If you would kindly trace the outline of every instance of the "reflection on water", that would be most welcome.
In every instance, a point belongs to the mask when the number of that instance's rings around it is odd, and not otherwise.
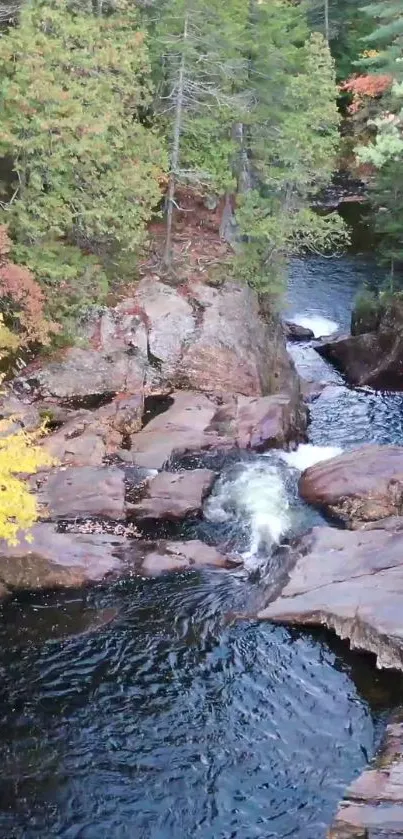
[[[372,753],[387,708],[401,699],[402,679],[375,672],[372,658],[349,654],[347,646],[320,633],[307,634],[249,621],[231,622],[231,613],[250,613],[262,594],[260,575],[242,571],[187,574],[156,580],[137,580],[84,594],[28,598],[5,605],[0,613],[0,839],[190,839],[323,839],[338,798]],[[285,459],[278,453],[223,462],[223,473],[207,506],[205,521],[188,529],[263,561],[271,544],[312,524],[315,516],[296,496],[298,469],[329,452],[307,446]],[[379,395],[344,388],[341,378],[311,349],[296,345],[291,349],[300,367],[311,375],[337,384],[311,406],[311,442],[316,447],[346,447],[369,440],[402,441],[402,396]],[[294,263],[287,314],[331,320],[345,329],[355,289],[374,269],[367,263],[345,259]]]

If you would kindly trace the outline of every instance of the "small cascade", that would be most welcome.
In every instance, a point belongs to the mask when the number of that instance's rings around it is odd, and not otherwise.
[[[283,452],[279,455],[285,463],[290,467],[302,472],[320,462],[325,461],[340,455],[343,451],[342,447],[332,446],[319,446],[308,443],[299,445],[295,451],[287,452]]]
[[[284,472],[279,461],[262,460],[243,464],[237,472],[225,475],[219,480],[213,493],[206,502],[204,513],[205,518],[212,523],[218,524],[232,521],[235,527],[243,529],[247,547],[244,554],[245,566],[251,570],[261,564],[262,558],[266,558],[273,547],[279,544],[282,536],[289,531],[291,524],[290,501],[284,477]]]

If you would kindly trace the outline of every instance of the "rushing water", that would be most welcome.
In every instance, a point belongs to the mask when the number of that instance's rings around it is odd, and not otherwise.
[[[243,554],[246,569],[235,573],[207,572],[149,580],[134,580],[84,594],[19,599],[3,607],[0,631],[0,839],[187,839],[194,836],[203,839],[322,839],[343,789],[371,757],[387,708],[401,700],[401,680],[375,671],[371,658],[349,654],[348,648],[325,635],[304,633],[249,621],[233,622],[231,612],[250,612],[262,593],[262,571],[274,544],[311,526],[319,518],[297,498],[298,471],[351,445],[370,440],[402,442],[402,397],[350,390],[310,347],[293,347],[293,354],[303,374],[335,383],[312,407],[311,444],[293,453],[243,457],[227,461],[205,509],[205,519],[188,530]],[[336,261],[313,260],[294,264],[287,312],[318,332],[347,327],[352,299],[359,284],[374,271],[369,263],[347,259]]]

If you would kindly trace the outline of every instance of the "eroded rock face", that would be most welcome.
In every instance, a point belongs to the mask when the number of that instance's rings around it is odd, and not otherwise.
[[[168,472],[162,472],[148,480],[144,487],[143,496],[137,501],[130,505],[130,518],[141,521],[149,519],[175,521],[198,515],[201,513],[203,502],[211,489],[216,477],[213,471],[206,469],[198,469],[174,473]]]
[[[349,531],[323,527],[315,528],[290,548],[289,563],[295,563],[289,573],[289,578],[279,597],[258,613],[258,618],[282,623],[325,626],[333,630],[342,638],[350,640],[351,647],[375,653],[379,667],[403,669],[403,613],[402,608],[403,584],[403,534],[401,521],[384,530],[381,521],[376,529]]]
[[[154,542],[131,540],[124,536],[95,533],[57,532],[54,524],[41,522],[32,527],[31,541],[21,538],[17,546],[10,546],[0,539],[0,601],[15,592],[72,588],[78,588],[91,583],[127,578],[133,576],[158,576],[165,573],[195,570],[205,567],[229,569],[238,565],[239,561],[225,556],[215,549],[197,540],[178,542],[161,540]]]
[[[385,303],[380,303],[376,311],[370,311],[366,317],[360,317],[358,312],[353,314],[352,323],[354,334],[324,341],[316,346],[317,351],[325,358],[335,364],[346,376],[350,383],[362,386],[367,385],[380,389],[395,389],[399,390],[403,388],[403,302],[397,297]]]
[[[381,748],[373,761],[351,785],[340,804],[333,824],[328,833],[328,839],[396,839],[403,836],[403,712],[399,710],[393,714],[387,726]]]
[[[304,472],[299,480],[299,491],[305,501],[324,510],[328,514],[335,517],[351,527],[359,527],[363,523],[374,521],[392,516],[399,516],[403,514],[403,447],[389,446],[367,446],[341,454],[337,457],[315,465]]]
[[[154,392],[168,388],[183,388],[209,392],[225,392],[254,396],[293,391],[299,387],[293,364],[287,353],[281,324],[274,315],[269,322],[261,316],[257,297],[249,287],[230,282],[217,289],[197,282],[175,289],[154,277],[147,277],[140,282],[132,298],[126,299],[113,309],[108,309],[85,326],[84,336],[90,348],[71,348],[47,364],[33,367],[15,380],[14,389],[32,400],[78,400],[104,394]]]

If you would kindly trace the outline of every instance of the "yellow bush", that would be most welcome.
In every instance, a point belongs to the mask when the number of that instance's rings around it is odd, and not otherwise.
[[[0,421],[0,537],[12,545],[18,544],[18,531],[28,531],[38,517],[37,503],[36,498],[29,490],[21,475],[34,473],[42,467],[52,465],[54,462],[48,453],[37,445],[38,433],[29,433],[23,430],[8,434],[11,420]]]

